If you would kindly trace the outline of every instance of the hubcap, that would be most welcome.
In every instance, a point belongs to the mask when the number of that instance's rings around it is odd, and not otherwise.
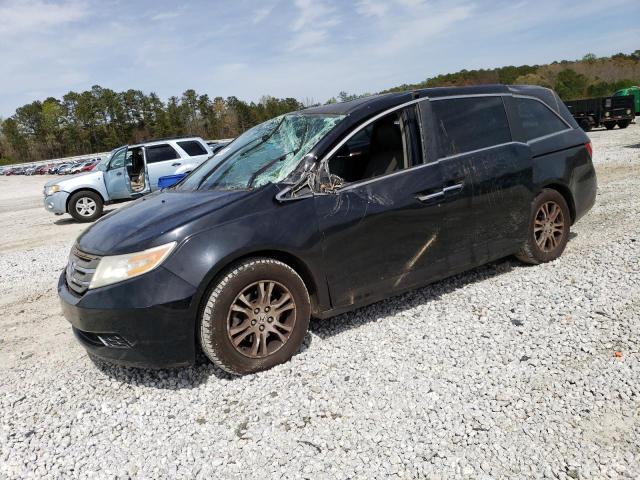
[[[92,199],[87,197],[83,197],[78,200],[75,207],[78,213],[83,216],[92,216],[95,212],[97,207],[96,202]]]
[[[553,250],[559,245],[565,230],[565,222],[562,210],[558,204],[552,201],[548,201],[541,205],[536,215],[534,223],[534,234],[537,245],[543,252],[549,252]]]
[[[229,310],[227,322],[227,329],[228,337],[236,350],[247,357],[254,358],[263,358],[276,352],[287,342],[295,325],[296,317],[296,307],[293,297],[288,289],[276,281],[262,280],[249,285],[237,295]]]

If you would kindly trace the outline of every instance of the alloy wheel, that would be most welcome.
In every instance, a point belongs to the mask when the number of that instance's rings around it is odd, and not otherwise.
[[[296,319],[296,304],[290,291],[283,285],[277,282],[269,280],[261,280],[246,287],[238,294],[229,309],[227,320],[227,331],[228,337],[235,349],[240,353],[251,358],[263,358],[276,352],[287,342],[294,328]]]
[[[97,205],[95,201],[88,197],[81,197],[76,203],[75,208],[77,212],[81,215],[85,217],[89,217],[93,215],[97,209]]]
[[[553,201],[547,201],[541,205],[536,215],[534,223],[534,232],[535,240],[538,246],[542,251],[547,252],[553,251],[559,244],[565,231],[565,220],[560,206]]]

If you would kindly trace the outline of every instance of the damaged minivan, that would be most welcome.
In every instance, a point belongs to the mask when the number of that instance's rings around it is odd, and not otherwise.
[[[542,87],[497,85],[454,88],[440,88],[385,94],[306,109],[274,118],[247,131],[173,187],[142,198],[93,224],[76,241],[58,285],[64,313],[77,338],[91,355],[116,363],[147,367],[181,366],[193,363],[199,350],[227,373],[244,374],[263,370],[288,360],[301,346],[311,317],[325,318],[410,290],[511,254],[531,265],[554,260],[562,254],[569,237],[570,227],[594,205],[597,187],[590,142],[555,93]]]

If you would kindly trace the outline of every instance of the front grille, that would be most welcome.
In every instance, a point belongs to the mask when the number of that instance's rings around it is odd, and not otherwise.
[[[68,264],[66,268],[66,281],[69,288],[78,295],[85,293],[89,286],[94,273],[100,260],[99,256],[88,254],[79,250],[75,245],[71,251]]]

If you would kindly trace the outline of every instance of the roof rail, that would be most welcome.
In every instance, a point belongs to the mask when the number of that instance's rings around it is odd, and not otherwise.
[[[178,140],[182,139],[195,138],[201,138],[197,135],[186,135],[184,136],[174,136],[157,138],[149,139],[144,139],[135,143],[135,145],[160,141]]]

